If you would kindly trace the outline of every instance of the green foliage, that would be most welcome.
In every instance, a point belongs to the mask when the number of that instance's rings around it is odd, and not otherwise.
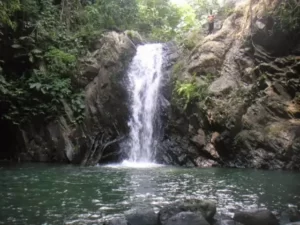
[[[282,31],[290,32],[294,32],[298,33],[300,28],[300,6],[298,1],[292,0],[290,1],[284,1],[278,6],[274,12],[272,12],[272,15],[274,15],[277,21],[275,22],[274,29],[276,29]]]
[[[208,14],[211,10],[220,10],[221,6],[218,0],[190,0],[189,2],[196,11],[198,15]]]
[[[52,0],[43,0],[39,1],[31,0],[24,0],[20,1],[12,1],[0,2],[5,7],[0,9],[0,35],[0,44],[5,47],[2,55],[0,52],[0,63],[6,70],[1,70],[0,77],[0,105],[2,109],[0,113],[0,119],[10,120],[12,123],[20,125],[30,122],[35,119],[39,119],[44,120],[53,119],[65,113],[64,104],[68,104],[72,109],[75,118],[75,122],[82,122],[84,113],[84,100],[81,94],[82,91],[75,88],[71,85],[71,80],[76,68],[77,59],[87,51],[87,47],[84,47],[85,40],[82,36],[78,37],[77,30],[72,31],[68,28],[71,24],[76,22],[76,14],[64,19],[65,14],[69,14],[76,8],[60,8],[59,5],[55,5]],[[72,7],[79,6],[79,1],[74,1]]]
[[[205,101],[205,100],[208,96],[208,84],[210,84],[206,81],[201,82],[201,83],[196,81],[195,76],[194,77],[192,81],[186,81],[182,82],[178,81],[176,83],[175,89],[178,96],[183,100],[184,108],[185,109],[186,109],[189,103],[196,101],[201,101],[199,102]]]
[[[179,8],[173,5],[169,1],[163,0],[139,0],[139,19],[136,24],[137,30],[146,35],[150,37],[150,39],[162,41],[166,41],[171,39],[175,36],[176,32],[176,26],[180,23],[181,17],[179,10]]]
[[[43,120],[54,119],[56,116],[63,115],[65,111],[63,103],[65,102],[70,104],[73,111],[76,122],[78,123],[83,120],[84,106],[84,101],[82,94],[74,92],[69,78],[62,79],[62,78],[54,74],[49,74],[39,71],[34,71],[36,72],[27,79],[25,78],[20,79],[23,82],[7,82],[3,76],[0,76],[0,86],[1,102],[4,102],[9,105],[4,115],[4,119],[10,120],[17,125],[29,122],[34,118],[42,118]]]
[[[138,6],[135,0],[126,0],[128,1],[120,0],[112,0],[108,1],[104,0],[99,0],[94,4],[86,6],[80,14],[81,22],[85,25],[81,28],[91,31],[95,29],[110,29],[114,28],[123,29],[127,29],[132,26],[133,22],[137,21],[138,11]]]
[[[11,18],[14,14],[16,12],[20,10],[21,9],[21,5],[19,0],[1,0],[0,3],[0,25],[3,24],[7,25],[12,28],[15,29],[16,27],[16,23]]]
[[[191,101],[196,99],[197,97],[198,99],[198,87],[194,82],[188,83],[190,82],[184,82],[182,83],[177,83],[176,86],[176,91],[179,96],[183,97],[184,101],[185,100],[184,108],[185,110],[187,106]]]
[[[67,53],[59,49],[51,47],[45,54],[45,59],[47,63],[48,67],[49,70],[53,72],[60,73],[64,74],[75,68],[76,58],[75,56],[69,53]]]
[[[177,62],[173,67],[173,74],[177,75],[178,73],[182,71],[184,64],[183,62]]]
[[[136,30],[153,41],[168,41],[174,39],[183,40],[185,34],[194,29],[199,29],[200,23],[199,16],[206,14],[205,10],[200,10],[202,2],[179,7],[174,5],[168,0],[98,0],[94,1],[74,0],[0,0],[0,109],[0,119],[8,120],[15,124],[23,124],[38,119],[42,120],[53,119],[65,113],[67,104],[71,109],[76,122],[81,122],[84,118],[84,98],[82,94],[83,90],[74,86],[71,82],[76,74],[79,58],[87,54],[92,42],[99,37],[104,31],[113,30]],[[183,83],[178,86],[178,94],[188,102],[194,99],[201,99],[205,91],[204,86],[193,84]]]
[[[183,47],[186,49],[190,50],[190,51],[195,48],[203,36],[201,34],[200,35],[198,30],[191,30],[188,35],[187,35],[183,38],[181,42]]]

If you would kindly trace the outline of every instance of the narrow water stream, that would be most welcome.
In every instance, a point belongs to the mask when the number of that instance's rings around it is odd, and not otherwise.
[[[156,210],[171,202],[188,198],[208,198],[215,199],[218,203],[218,213],[230,216],[235,209],[248,209],[267,208],[274,211],[279,211],[285,209],[290,205],[300,204],[300,174],[291,172],[215,168],[207,169],[188,169],[169,167],[161,167],[140,169],[120,167],[116,168],[104,167],[84,168],[80,167],[40,164],[21,164],[17,165],[5,164],[0,166],[0,224],[6,225],[11,224],[91,224],[104,218],[124,211],[140,204],[151,204]]]

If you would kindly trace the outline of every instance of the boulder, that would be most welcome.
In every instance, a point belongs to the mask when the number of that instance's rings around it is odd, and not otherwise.
[[[244,225],[279,225],[279,223],[277,219],[273,213],[268,210],[259,210],[251,212],[253,211],[246,212],[248,211],[242,212],[238,212],[234,214],[234,221],[242,223]]]
[[[220,165],[215,161],[210,159],[205,158],[207,157],[199,156],[196,160],[197,167],[204,168],[208,168],[216,166]]]
[[[151,207],[142,207],[140,208],[134,208],[125,212],[125,217],[129,224],[132,225],[157,225],[157,215]]]
[[[166,224],[167,225],[209,225],[209,223],[205,220],[203,216],[199,214],[190,212],[181,212],[170,218],[168,220]]]
[[[204,131],[201,129],[199,129],[197,135],[194,136],[191,140],[196,146],[200,148],[204,147],[204,146],[206,142],[206,137]]]
[[[292,222],[296,222],[300,221],[300,211],[299,213],[298,209],[294,208],[289,208],[288,212],[287,212],[289,216],[290,221]]]
[[[168,205],[164,207],[160,210],[158,215],[159,225],[166,225],[169,219],[179,213],[184,212],[192,212],[204,217],[207,221],[212,221],[213,218],[216,212],[216,202],[214,201],[208,200],[190,199],[192,200],[187,200],[179,202],[176,202],[172,204]]]
[[[216,137],[217,138],[220,134],[217,132],[213,132],[211,138],[211,143],[214,144],[215,144]]]
[[[296,207],[292,207],[287,210],[286,210],[281,213],[281,217],[279,218],[281,218],[280,222],[283,223],[296,222],[300,221],[300,213]]]
[[[209,92],[216,95],[219,94],[224,94],[228,93],[235,88],[239,87],[238,86],[238,84],[235,79],[228,76],[223,76],[219,78],[212,83],[209,88]]]

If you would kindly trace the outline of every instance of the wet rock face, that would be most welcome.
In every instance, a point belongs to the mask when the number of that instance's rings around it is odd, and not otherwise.
[[[247,1],[240,2],[235,11],[223,23],[222,28],[211,35],[206,36],[183,61],[182,79],[190,79],[195,73],[198,80],[206,80],[202,77],[214,76],[208,88],[208,96],[205,100],[193,101],[184,112],[174,101],[167,131],[169,142],[162,142],[164,147],[168,143],[169,150],[168,156],[179,156],[185,159],[186,164],[203,167],[210,166],[247,167],[265,169],[277,169],[300,170],[299,138],[300,126],[300,85],[299,81],[300,65],[299,58],[300,34],[296,32],[291,33],[273,28],[275,18],[266,16],[261,2],[255,2],[252,6],[252,18],[249,17]],[[268,10],[274,9],[280,1],[273,1],[267,0]],[[199,128],[204,131],[204,135],[198,133]],[[179,142],[181,136],[183,141]]]
[[[118,146],[117,144],[109,146],[103,153],[101,147],[102,141],[106,143],[125,135],[127,132],[128,108],[125,75],[129,64],[135,54],[137,44],[139,43],[136,35],[134,40],[130,39],[126,32],[122,33],[109,32],[94,43],[93,51],[81,61],[82,64],[77,75],[73,81],[74,85],[80,86],[85,89],[85,119],[81,125],[72,125],[73,115],[71,108],[65,104],[66,116],[61,116],[58,121],[54,121],[46,124],[38,124],[23,128],[19,133],[19,141],[22,150],[19,155],[19,160],[33,161],[56,161],[86,164],[96,164],[100,159],[107,160],[117,159],[119,155]]]

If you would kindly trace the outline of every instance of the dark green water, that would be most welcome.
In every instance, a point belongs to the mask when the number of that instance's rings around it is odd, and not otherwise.
[[[31,164],[9,165],[0,165],[0,224],[84,224],[92,224],[102,218],[116,213],[120,213],[127,209],[140,204],[151,203],[157,210],[164,205],[179,199],[192,198],[208,198],[215,199],[218,203],[218,213],[230,215],[234,209],[244,209],[267,208],[277,211],[287,208],[289,204],[296,205],[300,203],[300,173],[273,171],[265,171],[230,169],[187,169],[166,167],[142,169],[126,168],[107,168],[101,167],[87,168],[40,164]]]

